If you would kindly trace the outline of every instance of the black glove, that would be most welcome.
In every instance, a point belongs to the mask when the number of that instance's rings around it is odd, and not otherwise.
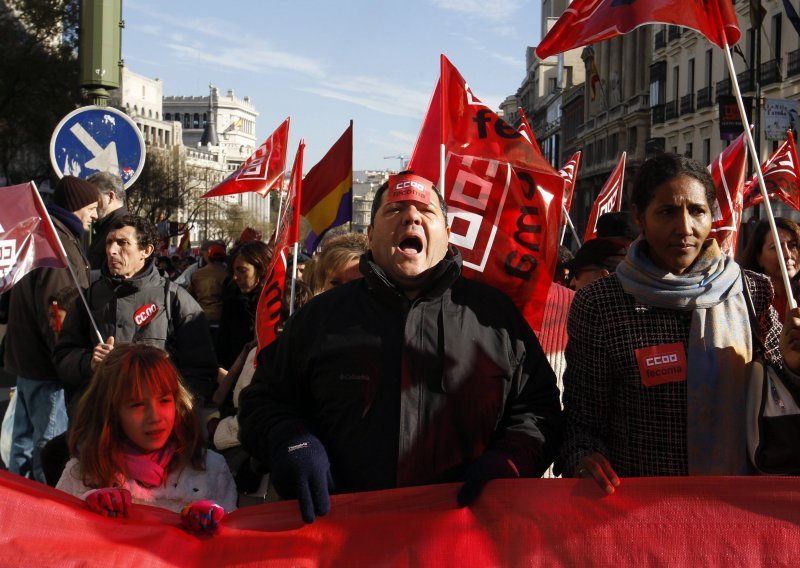
[[[330,509],[329,493],[332,486],[329,460],[323,444],[312,434],[306,434],[291,439],[277,448],[272,457],[271,482],[282,498],[298,499],[302,518],[307,523],[312,523],[317,515],[322,516],[326,515]]]
[[[487,451],[469,466],[464,477],[464,483],[457,496],[457,500],[460,507],[468,506],[475,501],[481,493],[485,485],[492,479],[505,478],[516,478],[520,477],[519,471],[509,455],[505,452],[493,449]]]

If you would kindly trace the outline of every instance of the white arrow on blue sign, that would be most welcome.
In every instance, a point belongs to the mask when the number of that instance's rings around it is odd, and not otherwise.
[[[146,156],[145,145],[141,132],[137,126],[126,114],[112,107],[86,106],[71,112],[61,120],[55,129],[50,141],[50,156],[52,165],[60,177],[71,175],[84,179],[97,171],[105,171],[121,175],[125,189],[135,182],[143,168]]]

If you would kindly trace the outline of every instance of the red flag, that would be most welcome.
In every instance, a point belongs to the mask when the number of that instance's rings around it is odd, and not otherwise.
[[[567,162],[558,173],[565,181],[564,194],[564,208],[567,213],[571,210],[571,204],[574,194],[574,188],[576,183],[578,170],[581,157],[581,151],[577,151]]]
[[[224,180],[201,197],[206,198],[248,192],[257,192],[264,197],[271,189],[280,188],[285,174],[290,118],[286,118],[272,134],[240,167]]]
[[[767,191],[770,198],[779,198],[796,210],[800,210],[800,170],[794,138],[790,129],[787,139],[770,157],[761,167]],[[746,184],[744,191],[744,208],[756,205],[763,201],[756,174],[754,174]]]
[[[621,210],[622,192],[623,187],[626,158],[626,152],[623,152],[617,165],[606,182],[595,201],[592,207],[584,239],[584,243],[597,237],[596,232],[596,227],[597,221],[602,214]]]
[[[62,246],[45,208],[33,183],[29,183],[0,188],[0,258],[0,293],[8,290],[34,268],[41,267],[66,268]]]
[[[526,115],[524,111],[521,107],[518,107],[518,111],[520,116],[520,125],[518,129],[531,143],[539,154],[543,156],[541,149],[535,137]]]
[[[303,154],[305,145],[302,139],[298,148],[292,171],[286,199],[286,206],[283,210],[276,232],[275,247],[268,272],[268,276],[260,296],[256,314],[256,332],[259,351],[274,341],[277,336],[277,327],[280,321],[281,309],[283,305],[287,271],[287,249],[298,241],[299,227],[299,210],[302,181]]]
[[[650,23],[670,24],[692,28],[702,34],[711,42],[722,48],[726,44],[731,47],[738,42],[741,34],[736,13],[730,0],[574,0],[536,48],[536,55],[541,59],[572,49],[622,35],[642,25]]]
[[[564,182],[529,140],[476,98],[458,72],[446,58],[442,55],[442,76],[436,88],[408,169],[431,180],[439,179],[440,144],[444,142],[447,152],[444,194],[448,207],[448,219],[451,230],[450,242],[458,247],[463,255],[463,275],[492,285],[510,296],[534,330],[540,327],[543,308],[556,261],[560,212]]]
[[[717,241],[721,250],[733,258],[735,254],[743,206],[743,191],[746,174],[747,160],[747,152],[744,132],[737,139],[712,161],[708,168],[714,181],[716,189],[716,206],[712,212],[713,216],[712,229],[709,235]]]

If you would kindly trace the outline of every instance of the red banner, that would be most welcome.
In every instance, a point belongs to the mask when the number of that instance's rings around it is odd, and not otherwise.
[[[741,34],[736,13],[730,0],[574,0],[568,7],[536,48],[536,54],[541,59],[572,49],[622,35],[642,25],[650,23],[672,24],[691,28],[701,33],[711,42],[721,48],[727,43],[730,47],[738,42]]]
[[[0,188],[0,261],[0,292],[6,291],[36,267],[67,268],[59,239],[33,183],[24,184]]]
[[[626,152],[623,152],[615,168],[601,190],[592,207],[584,238],[584,243],[597,237],[596,232],[596,226],[598,218],[606,213],[620,211],[621,207],[626,158]]]
[[[712,230],[708,235],[718,242],[720,249],[731,257],[735,256],[737,242],[743,207],[743,193],[747,164],[747,151],[744,132],[724,150],[708,167],[716,188],[717,206],[713,212]]]
[[[541,149],[535,137],[526,115],[522,107],[518,107],[518,110],[520,118],[520,124],[517,130],[521,133],[530,141],[534,148],[539,154],[543,156]]]
[[[761,167],[768,195],[771,199],[777,197],[795,209],[800,211],[800,172],[794,138],[792,132],[788,130],[788,138]],[[746,184],[744,192],[744,208],[760,204],[763,200],[755,173]]]
[[[240,167],[224,180],[201,197],[205,198],[249,192],[257,192],[264,197],[272,189],[280,189],[285,175],[286,157],[290,124],[290,118],[286,118],[273,133]]]
[[[466,277],[485,282],[505,292],[514,302],[534,330],[540,328],[543,308],[556,262],[560,213],[564,182],[531,142],[478,99],[452,64],[442,55],[442,72],[408,168],[434,182],[440,177],[440,147],[443,142],[447,151],[444,194],[448,207],[448,219],[451,229],[450,242],[460,249],[463,259],[463,273]]]
[[[267,566],[275,567],[408,566],[520,567],[539,566],[793,566],[800,541],[800,481],[796,478],[628,478],[613,496],[605,497],[592,480],[533,479],[492,481],[475,504],[467,508],[456,508],[457,485],[415,487],[379,492],[333,496],[331,513],[310,525],[302,524],[296,502],[280,502],[244,508],[224,517],[219,534],[203,539],[180,530],[178,513],[135,504],[128,518],[106,518],[87,510],[81,500],[43,485],[0,471],[0,565],[45,568],[71,565],[128,567]]]
[[[277,335],[277,326],[280,322],[281,310],[285,296],[285,288],[287,272],[287,261],[286,254],[289,247],[298,242],[300,209],[299,204],[301,195],[304,141],[301,139],[292,170],[285,206],[282,212],[276,234],[274,250],[266,281],[262,289],[257,307],[256,318],[256,333],[259,351],[276,339]]]

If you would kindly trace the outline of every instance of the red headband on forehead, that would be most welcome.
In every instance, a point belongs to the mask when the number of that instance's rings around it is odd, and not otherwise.
[[[425,204],[429,204],[433,190],[433,184],[428,180],[420,176],[412,174],[398,174],[389,176],[386,203],[401,201],[417,201]]]

